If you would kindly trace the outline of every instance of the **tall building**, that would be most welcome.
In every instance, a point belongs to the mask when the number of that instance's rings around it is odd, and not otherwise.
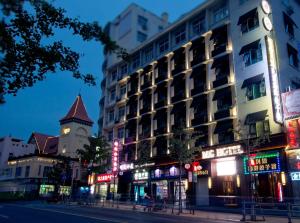
[[[289,178],[288,170],[285,161],[287,143],[283,128],[282,110],[280,93],[299,87],[299,69],[297,44],[300,38],[297,22],[300,18],[300,2],[295,0],[284,1],[274,0],[211,0],[205,2],[135,48],[129,51],[132,59],[130,63],[120,61],[105,67],[105,76],[102,85],[102,116],[99,120],[103,126],[102,132],[108,139],[119,138],[123,144],[120,159],[123,175],[119,176],[120,184],[119,192],[124,194],[128,193],[136,199],[143,194],[146,188],[152,195],[172,199],[177,196],[178,164],[168,162],[168,144],[173,131],[183,123],[187,131],[194,131],[200,136],[195,145],[203,148],[199,160],[202,170],[197,172],[197,180],[195,192],[197,205],[214,204],[236,205],[240,202],[240,197],[249,195],[249,185],[254,185],[256,195],[265,201],[274,200],[281,201],[287,196],[292,196],[290,186],[287,182]],[[134,161],[139,159],[140,149],[146,149],[153,161],[153,167],[132,170]],[[249,138],[251,143],[256,139],[265,139],[256,145],[247,146],[243,143]],[[183,175],[185,182],[190,181],[187,170]],[[135,174],[139,171],[148,174]],[[254,175],[253,181],[248,175]],[[122,70],[126,63],[127,70]]]

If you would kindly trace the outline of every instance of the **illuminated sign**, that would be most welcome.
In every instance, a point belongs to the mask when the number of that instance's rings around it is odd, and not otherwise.
[[[270,14],[271,13],[271,9],[269,4],[267,0],[262,0],[261,5],[262,8],[265,14]]]
[[[300,120],[290,120],[286,122],[287,134],[288,144],[290,148],[295,148],[299,147],[298,138],[298,121]]]
[[[292,181],[300,181],[300,172],[292,172],[290,173]]]
[[[286,152],[288,160],[289,166],[290,173],[291,172],[296,172],[300,171],[300,149],[294,149],[290,150],[287,150]]]
[[[296,89],[298,90],[289,91],[291,92],[282,93],[282,101],[284,118],[286,119],[290,119],[295,117],[299,117],[300,115],[300,89]]]
[[[112,178],[112,174],[98,174],[96,177],[96,183],[110,182]]]
[[[139,172],[137,171],[134,175],[134,180],[147,180],[149,177],[149,173],[145,171]]]
[[[274,152],[276,153],[255,154],[250,155],[250,157],[244,157],[243,161],[244,169],[244,173],[246,174],[250,174],[274,172],[278,172],[281,170],[280,167],[280,156],[279,152]]]
[[[271,31],[273,28],[272,22],[271,21],[269,17],[264,17],[263,19],[263,23],[265,28],[267,31]]]
[[[274,117],[274,121],[280,124],[282,124],[282,116],[281,101],[279,85],[277,70],[276,58],[274,42],[269,36],[265,37],[267,48],[268,62],[271,88],[272,98],[273,109]]]
[[[112,156],[112,172],[115,173],[118,171],[119,167],[118,168],[119,164],[119,153],[120,141],[118,139],[114,139],[113,141]]]
[[[122,164],[121,163],[120,168],[121,171],[125,171],[134,169],[134,164],[132,163],[124,163],[126,164]]]
[[[232,146],[219,148],[203,151],[202,152],[202,159],[208,159],[218,157],[224,157],[229,156],[236,155],[244,153],[244,152],[241,145],[236,145]]]
[[[200,176],[205,176],[209,174],[209,171],[207,170],[199,170],[195,173]]]

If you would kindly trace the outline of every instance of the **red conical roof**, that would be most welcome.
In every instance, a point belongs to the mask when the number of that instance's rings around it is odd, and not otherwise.
[[[63,124],[69,122],[75,121],[86,124],[91,126],[93,123],[93,121],[89,118],[83,102],[81,95],[78,95],[76,99],[71,108],[65,117],[60,120],[60,123]]]

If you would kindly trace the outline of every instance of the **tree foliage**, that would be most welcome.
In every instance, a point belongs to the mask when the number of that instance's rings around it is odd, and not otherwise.
[[[70,71],[76,79],[81,79],[86,83],[90,85],[95,85],[95,77],[91,74],[82,74],[79,69],[79,61],[81,54],[72,50],[70,47],[64,45],[61,40],[53,41],[56,31],[67,29],[74,35],[78,35],[85,41],[89,41],[94,40],[104,45],[104,52],[109,53],[113,52],[122,57],[126,57],[126,52],[112,41],[97,22],[89,23],[84,23],[75,18],[68,17],[64,9],[55,7],[45,0],[0,0],[0,5],[3,16],[0,22],[0,102],[4,103],[4,96],[8,94],[16,95],[19,90],[24,88],[33,86],[37,81],[43,81],[48,73],[54,73],[58,71]]]
[[[90,170],[93,171],[99,172],[104,170],[108,168],[106,161],[110,156],[110,152],[111,148],[109,144],[104,136],[99,136],[101,137],[89,137],[89,145],[84,145],[84,149],[79,149],[78,148],[77,153],[81,159],[82,162],[91,164]]]

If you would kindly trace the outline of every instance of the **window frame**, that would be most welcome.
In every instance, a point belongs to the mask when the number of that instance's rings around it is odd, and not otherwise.
[[[263,57],[261,43],[259,43],[259,47],[256,49],[251,49],[247,51],[243,54],[243,60],[245,67],[248,67],[259,62],[263,60]],[[248,55],[248,59],[244,59],[247,57]],[[256,59],[254,58],[252,57],[256,57]]]

